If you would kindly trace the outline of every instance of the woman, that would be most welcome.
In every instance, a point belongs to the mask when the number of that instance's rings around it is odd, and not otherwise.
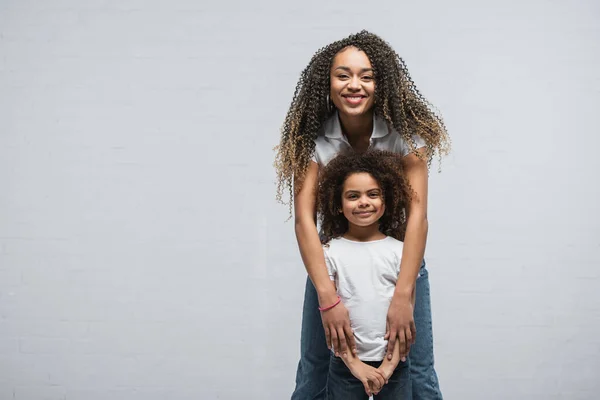
[[[423,259],[427,233],[427,192],[428,166],[435,152],[441,155],[448,152],[449,142],[444,124],[416,88],[403,61],[388,44],[376,35],[363,31],[324,47],[316,53],[302,73],[284,123],[275,165],[278,173],[278,198],[281,202],[284,188],[290,193],[295,211],[295,231],[302,258],[309,276],[307,280],[302,323],[301,355],[296,378],[296,388],[291,399],[325,399],[330,347],[339,356],[356,349],[347,311],[342,301],[332,308],[337,298],[335,288],[328,276],[315,219],[316,187],[319,172],[335,155],[344,150],[363,152],[370,148],[401,153],[406,176],[414,193],[407,209],[406,231],[399,277],[387,316],[387,334],[389,338],[387,357],[391,358],[396,341],[400,345],[401,355],[410,359],[414,399],[442,399],[434,368],[432,330],[428,275]],[[412,290],[416,288],[416,303],[414,309],[411,303]]]

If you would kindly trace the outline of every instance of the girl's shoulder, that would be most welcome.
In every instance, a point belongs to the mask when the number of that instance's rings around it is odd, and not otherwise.
[[[327,250],[328,249],[335,248],[339,246],[340,241],[341,237],[335,237],[337,238],[332,238],[326,243],[322,244],[322,247]]]
[[[400,252],[403,248],[403,242],[390,236],[388,236],[387,239],[387,244],[391,247],[396,249],[400,249]]]
[[[332,238],[327,245],[330,247],[354,247],[377,246],[403,246],[402,242],[390,236],[386,236],[383,238],[370,241],[360,241],[348,239],[341,236],[336,238]]]

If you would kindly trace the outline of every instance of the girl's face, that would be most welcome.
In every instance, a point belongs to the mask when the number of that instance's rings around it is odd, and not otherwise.
[[[364,114],[372,109],[374,102],[375,82],[371,62],[365,53],[354,47],[349,47],[342,50],[334,57],[330,73],[330,98],[339,112],[351,116],[356,116]]]
[[[363,172],[350,174],[345,180],[342,193],[342,212],[351,225],[352,224],[363,227],[371,225],[378,222],[385,210],[385,205],[383,199],[383,193],[377,181],[368,173]]]

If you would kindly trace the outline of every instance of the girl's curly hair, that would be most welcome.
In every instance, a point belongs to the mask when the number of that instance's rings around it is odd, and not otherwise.
[[[275,163],[277,174],[277,200],[291,207],[294,193],[298,193],[302,186],[307,169],[315,148],[315,140],[324,121],[334,113],[334,108],[328,105],[328,95],[330,91],[330,70],[335,54],[348,47],[353,46],[366,53],[373,67],[375,86],[374,114],[385,120],[389,126],[399,133],[418,156],[412,134],[417,134],[426,142],[428,167],[430,166],[433,155],[437,152],[440,158],[449,151],[450,141],[442,118],[435,112],[433,107],[421,94],[411,78],[404,62],[386,41],[366,30],[320,48],[313,56],[308,65],[302,72],[294,93],[293,99],[282,127],[280,143],[276,148],[277,152]],[[283,193],[287,187],[290,197],[289,202],[282,200]]]
[[[406,228],[406,208],[410,201],[412,190],[404,174],[400,154],[376,150],[370,150],[362,154],[353,152],[345,153],[336,156],[323,170],[320,176],[317,200],[317,208],[322,229],[321,241],[324,245],[334,238],[342,236],[348,229],[348,222],[341,210],[344,183],[350,174],[365,172],[370,174],[381,187],[385,210],[379,221],[379,228],[382,233],[403,241]]]

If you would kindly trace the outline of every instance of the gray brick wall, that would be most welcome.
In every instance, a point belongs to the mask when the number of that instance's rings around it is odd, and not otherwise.
[[[0,400],[283,399],[292,391],[299,346],[300,312],[305,278],[286,208],[274,202],[273,148],[299,73],[317,48],[364,27],[381,35],[404,57],[420,89],[443,112],[454,143],[454,153],[444,161],[442,174],[431,171],[430,232],[427,253],[431,281],[438,374],[447,399],[593,399],[598,391],[600,308],[600,244],[598,132],[600,37],[597,28],[600,12],[595,2],[385,2],[240,2],[72,0],[24,1],[0,1]]]

